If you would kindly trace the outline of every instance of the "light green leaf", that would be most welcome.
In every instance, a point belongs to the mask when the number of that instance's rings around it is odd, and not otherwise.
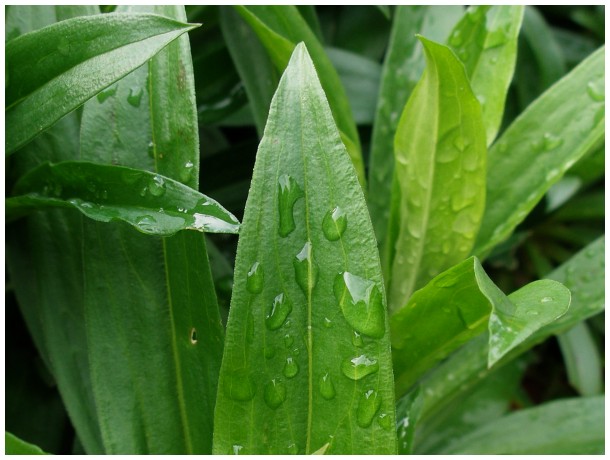
[[[551,336],[566,331],[583,320],[604,310],[604,241],[601,237],[548,275],[550,279],[564,283],[571,293],[571,304],[567,312],[556,320],[535,332],[492,367],[488,369],[488,334],[484,334],[474,339],[436,368],[422,383],[422,388],[425,398],[422,418],[427,419],[442,411],[446,404],[461,399],[465,392],[488,375],[527,350]],[[519,306],[518,299],[512,293],[508,298]]]
[[[512,294],[510,301],[489,278],[476,258],[472,257],[435,277],[428,285],[414,293],[405,307],[396,312],[390,319],[396,392],[401,396],[430,368],[457,348],[489,328],[489,359],[490,366],[512,349],[521,343],[536,330],[561,316],[568,309],[570,297],[569,291],[559,283],[551,281],[537,281]]]
[[[421,77],[425,64],[425,58],[415,34],[420,33],[424,36],[439,42],[444,42],[453,26],[462,14],[463,8],[459,6],[447,6],[440,8],[429,6],[412,6],[400,5],[395,8],[390,41],[383,65],[380,88],[373,128],[368,179],[369,183],[369,192],[367,200],[382,258],[385,256],[384,248],[390,211],[390,202],[392,178],[394,167],[394,138],[400,115],[413,89]]]
[[[268,55],[250,26],[232,8],[220,7],[220,21],[223,35],[228,49],[246,90],[259,137],[262,137],[270,103],[279,79],[278,72],[273,66]]]
[[[6,155],[12,153],[64,116],[117,80],[140,66],[174,39],[195,27],[157,15],[125,15],[110,13],[111,14],[80,17],[66,20],[18,37],[6,44],[6,63],[9,85],[6,89]]]
[[[396,161],[394,174],[397,185],[397,203],[390,212],[398,228],[395,240],[388,240],[386,263],[387,268],[389,305],[391,313],[404,306],[413,292],[427,283],[432,277],[464,259],[472,248],[485,203],[485,188],[486,154],[484,129],[481,119],[480,106],[470,88],[464,68],[449,48],[421,37],[427,60],[427,68],[405,107],[396,133],[395,146]]]
[[[558,335],[559,344],[563,355],[570,384],[583,396],[590,396],[602,393],[603,380],[602,371],[602,365],[598,350],[590,331],[585,322],[581,322],[565,333]]]
[[[36,445],[26,442],[20,439],[14,435],[6,431],[5,432],[5,455],[45,455],[46,453]]]
[[[551,186],[558,181],[569,168],[604,137],[605,106],[604,83],[604,48],[602,47],[536,100],[511,125],[491,148],[488,155],[487,200],[485,212],[473,253],[484,257],[496,245],[507,238],[540,200]]]
[[[182,232],[170,238],[152,238],[138,233],[125,225],[102,226],[96,222],[84,221],[86,238],[84,246],[87,324],[94,389],[106,451],[110,453],[203,454],[211,452],[212,417],[223,339],[223,332],[203,235],[196,232]],[[118,82],[116,90],[101,104],[94,100],[85,105],[81,138],[81,151],[99,162],[111,163],[116,155],[131,166],[149,169],[187,184],[180,186],[194,194],[198,183],[199,156],[194,87],[188,39],[184,37],[171,44],[138,73]],[[183,7],[131,7],[155,12],[185,20]],[[152,140],[150,157],[140,144],[125,142],[131,136]],[[130,104],[129,96],[143,89],[141,104]],[[104,137],[102,126],[109,124],[115,129],[110,141]],[[112,125],[117,118],[127,120],[119,125]],[[109,346],[122,352],[108,352]]]
[[[7,218],[18,217],[28,211],[50,207],[76,208],[88,217],[101,222],[120,221],[126,222],[146,234],[169,236],[183,229],[188,229],[216,233],[238,233],[239,224],[236,218],[215,201],[179,182],[158,174],[126,167],[91,163],[67,161],[55,164],[46,163],[24,175],[14,188],[14,193],[23,195],[5,200]]]
[[[487,145],[491,144],[496,136],[502,120],[507,92],[513,76],[517,53],[517,42],[524,10],[524,6],[471,6],[452,32],[448,43],[464,63],[472,89],[481,105],[483,122],[486,133]]]
[[[356,170],[360,183],[364,186],[365,182],[364,167],[360,143],[357,131],[348,102],[347,96],[336,71],[318,39],[300,14],[295,6],[236,6],[237,11],[251,26],[266,49],[277,70],[283,72],[295,47],[296,43],[303,41],[309,49],[321,82],[332,111],[333,117]]]
[[[559,454],[564,455],[589,454],[604,454],[605,437],[604,428],[604,396],[565,399],[554,401],[533,408],[520,410],[488,424],[463,437],[456,443],[439,453],[446,454],[461,454],[478,455],[482,454],[547,455]]]
[[[220,454],[313,453],[329,442],[327,453],[396,453],[394,404],[389,337],[381,272],[374,238],[362,192],[333,120],[328,104],[305,45],[297,46],[272,102],[264,137],[260,145],[237,252],[235,280],[215,414],[214,452]]]

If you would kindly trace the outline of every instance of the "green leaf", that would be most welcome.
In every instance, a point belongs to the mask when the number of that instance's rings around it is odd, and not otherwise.
[[[602,47],[534,102],[511,125],[491,148],[488,155],[487,200],[485,212],[473,253],[482,256],[487,255],[494,246],[506,239],[534,207],[552,185],[558,181],[569,168],[604,137],[604,48]]]
[[[590,396],[602,393],[603,382],[602,369],[602,365],[598,350],[591,333],[586,323],[581,322],[565,333],[558,335],[559,344],[563,355],[570,384],[583,396]]]
[[[85,221],[86,241],[84,248],[87,324],[95,394],[107,453],[210,453],[214,402],[223,340],[223,331],[202,233],[182,232],[170,238],[153,238],[138,233],[125,225],[101,226],[95,222]],[[199,159],[194,87],[188,39],[184,37],[171,44],[137,75],[118,82],[116,90],[102,105],[94,100],[85,105],[80,149],[100,162],[111,163],[116,155],[131,166],[154,169],[158,173],[180,180],[191,187],[197,187]],[[185,20],[183,7],[155,7],[154,11]],[[131,135],[152,141],[149,157],[140,145],[124,142]],[[100,129],[105,124],[112,125],[117,117],[128,120],[114,127],[111,143]],[[129,103],[128,96],[145,87],[140,106]],[[123,352],[108,353],[109,344]],[[158,385],[150,385],[151,381],[162,382]],[[135,7],[149,11],[152,7]]]
[[[390,202],[392,178],[394,167],[394,138],[400,115],[413,89],[420,78],[425,66],[425,58],[415,34],[419,33],[435,41],[444,42],[453,26],[464,10],[460,6],[448,6],[441,8],[429,6],[410,6],[398,5],[395,10],[390,40],[382,70],[381,83],[372,135],[368,181],[369,181],[368,205],[382,257],[385,255],[384,248],[390,211]]]
[[[357,172],[360,183],[364,186],[365,182],[364,167],[358,134],[343,86],[340,81],[337,73],[319,41],[295,6],[237,6],[237,11],[251,26],[266,49],[277,70],[283,72],[297,42],[303,41],[309,49],[321,82],[332,111],[333,117]]]
[[[9,432],[5,431],[5,455],[45,455],[46,453],[41,449],[37,446],[24,441]]]
[[[124,15],[111,13],[70,19],[21,36],[7,43],[6,50],[6,63],[9,85],[6,89],[6,155],[12,153],[64,116],[117,80],[140,66],[173,40],[195,26],[189,25],[156,15]]]
[[[569,291],[559,283],[551,281],[537,281],[512,294],[509,300],[489,278],[476,258],[471,257],[433,279],[428,285],[413,294],[406,306],[396,312],[390,319],[396,392],[402,396],[412,384],[437,362],[462,345],[488,328],[489,334],[489,367],[539,328],[560,317],[568,309],[570,298]]]
[[[262,137],[271,100],[279,79],[278,72],[273,66],[265,50],[251,28],[233,8],[220,7],[220,21],[223,35],[228,49],[246,90],[259,137]]]
[[[397,424],[396,428],[398,445],[398,453],[402,455],[409,455],[413,453],[415,432],[415,428],[420,415],[423,401],[418,386],[414,390],[398,401],[396,410]]]
[[[483,454],[550,455],[603,454],[605,442],[604,423],[604,396],[564,399],[551,402],[533,408],[521,410],[490,423],[463,437],[456,443],[440,453],[447,454],[465,454],[474,455]]]
[[[101,9],[95,5],[45,5],[31,6],[13,5],[6,10],[6,14],[5,42],[8,41],[28,32],[40,29],[53,23],[74,17],[99,14]]]
[[[462,398],[463,394],[488,375],[530,348],[552,335],[564,332],[580,322],[604,310],[604,239],[600,238],[589,245],[551,273],[547,277],[562,283],[571,291],[571,304],[567,312],[556,320],[536,331],[492,367],[488,368],[488,334],[484,334],[474,339],[455,353],[428,375],[422,385],[425,398],[422,418],[428,419],[441,411],[446,404]],[[513,297],[517,293],[509,295],[509,299],[519,306],[519,302],[529,300],[523,296]]]
[[[145,234],[168,236],[184,229],[188,229],[215,233],[238,233],[239,224],[236,218],[215,201],[179,182],[152,172],[119,166],[67,161],[55,164],[46,163],[24,175],[16,185],[14,192],[22,195],[5,200],[7,218],[18,217],[27,211],[51,207],[61,207],[77,209],[88,217],[101,222],[120,221],[126,222]]]
[[[396,205],[391,208],[392,217],[397,223],[398,230],[395,241],[389,238],[386,249],[389,253],[386,259],[389,304],[391,313],[405,305],[413,291],[425,285],[432,277],[464,259],[472,248],[485,203],[486,146],[480,106],[470,88],[464,68],[449,48],[421,37],[427,60],[427,68],[405,107],[396,133],[395,146],[396,161],[394,174],[397,185]]]
[[[329,442],[327,453],[396,453],[394,406],[389,337],[381,272],[373,234],[363,196],[354,171],[334,124],[328,104],[305,46],[297,46],[272,102],[270,114],[258,154],[237,252],[235,280],[215,414],[214,452],[221,454],[313,453]]]
[[[471,6],[452,32],[448,43],[464,64],[474,93],[481,104],[483,122],[486,132],[487,146],[493,142],[502,121],[505,101],[509,85],[512,79],[517,55],[517,42],[524,10],[524,6]]]

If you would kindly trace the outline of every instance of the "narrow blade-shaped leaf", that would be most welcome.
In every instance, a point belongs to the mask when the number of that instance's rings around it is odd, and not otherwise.
[[[440,8],[429,6],[416,6],[398,5],[394,11],[391,35],[383,65],[380,88],[373,128],[368,179],[369,183],[368,205],[382,257],[384,253],[387,225],[389,218],[392,177],[394,168],[394,137],[401,113],[413,89],[419,80],[424,69],[425,59],[415,34],[420,33],[424,36],[439,42],[444,42],[455,23],[461,15],[463,10],[461,6],[447,6]]]
[[[234,285],[215,416],[214,453],[312,453],[329,443],[326,453],[395,453],[394,404],[389,337],[385,308],[383,284],[375,241],[362,192],[333,120],[328,104],[305,45],[297,46],[272,102],[265,134],[259,148],[237,253]]]
[[[13,152],[68,113],[75,109],[106,87],[140,66],[173,40],[195,26],[189,25],[156,15],[124,15],[112,13],[108,14],[73,18],[21,36],[6,44],[6,67],[8,72],[7,105],[5,130],[7,135],[5,145],[7,155]]]
[[[541,199],[549,188],[558,181],[569,168],[603,138],[605,130],[604,51],[602,47],[536,100],[509,127],[489,151],[487,182],[487,202],[485,212],[473,253],[484,257],[497,244],[506,239]]]
[[[549,274],[549,278],[562,282],[571,291],[571,304],[567,312],[556,320],[536,331],[492,367],[488,367],[489,353],[488,349],[489,337],[487,333],[476,338],[455,353],[431,373],[422,384],[425,398],[422,418],[432,417],[451,401],[458,400],[467,391],[488,375],[520,354],[554,334],[564,332],[585,319],[599,313],[604,310],[604,239],[600,238],[575,255],[568,261]],[[518,306],[519,299],[512,294],[508,297]]]
[[[5,431],[5,455],[44,455],[45,453],[40,447],[22,440],[11,433]]]
[[[604,454],[605,439],[604,424],[604,396],[594,396],[557,400],[533,408],[521,410],[490,423],[463,437],[459,441],[440,453],[447,454],[512,454],[521,455],[558,454],[565,455],[588,454]]]
[[[166,239],[144,236],[123,225],[102,226],[86,220],[85,262],[87,323],[97,406],[102,414],[100,425],[108,453],[209,453],[211,449],[212,416],[223,336],[215,293],[202,234],[195,232],[183,232]],[[185,36],[164,50],[133,79],[129,77],[118,82],[116,90],[101,104],[94,100],[85,105],[81,149],[99,162],[111,163],[117,156],[131,166],[149,169],[181,181],[191,187],[197,187],[199,160],[193,80],[188,43]],[[155,11],[185,20],[183,7],[154,7]],[[126,122],[114,126],[112,142],[104,142],[103,124],[112,124],[118,116]],[[151,141],[150,149],[124,141],[132,136]],[[134,104],[133,93],[141,95],[140,104]],[[116,347],[120,352],[108,353],[107,346]],[[135,7],[149,12],[153,7]]]
[[[558,341],[563,355],[569,382],[582,396],[590,396],[602,393],[603,382],[602,369],[602,365],[598,350],[591,333],[586,323],[581,322],[565,333],[558,335]]]
[[[6,200],[7,217],[19,216],[28,211],[49,207],[64,207],[77,209],[88,217],[102,222],[119,221],[126,222],[145,234],[168,236],[184,229],[188,229],[215,233],[237,233],[239,228],[238,220],[214,200],[173,179],[143,170],[111,165],[68,161],[55,164],[46,163],[23,176],[16,185],[14,192],[23,195]]]
[[[485,188],[486,154],[485,139],[479,103],[472,92],[463,66],[449,48],[421,37],[427,60],[427,69],[406,105],[397,129],[395,144],[395,173],[399,204],[393,207],[391,212],[399,227],[396,241],[388,241],[388,255],[386,262],[391,268],[388,293],[390,310],[395,311],[404,305],[415,290],[423,286],[435,275],[464,259],[471,250],[485,205]]]
[[[392,343],[395,379],[397,395],[404,394],[416,380],[440,360],[472,338],[489,328],[489,360],[492,364],[538,329],[563,315],[569,306],[569,291],[559,283],[550,281],[533,282],[521,291],[530,294],[524,298],[518,291],[511,296],[519,298],[517,304],[508,299],[489,278],[476,258],[472,257],[439,275],[423,288],[415,292],[406,305],[391,317]]]
[[[513,76],[517,54],[517,41],[523,16],[524,6],[497,5],[499,6],[471,6],[452,32],[448,43],[464,63],[473,91],[481,105],[483,122],[486,132],[487,146],[493,142],[502,121],[507,92]]]
[[[278,71],[283,72],[297,42],[303,41],[308,47],[320,78],[321,83],[331,108],[335,122],[341,134],[345,145],[356,169],[361,185],[365,184],[364,166],[359,138],[346,95],[337,73],[318,39],[296,7],[292,6],[236,6],[238,12],[252,27],[265,47]]]

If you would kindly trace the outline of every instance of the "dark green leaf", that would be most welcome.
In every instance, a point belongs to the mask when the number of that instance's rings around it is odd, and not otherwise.
[[[419,80],[424,69],[425,61],[424,54],[415,34],[420,33],[424,36],[439,42],[444,42],[453,26],[461,15],[463,8],[456,6],[448,6],[441,8],[429,6],[409,6],[399,5],[395,10],[390,41],[382,69],[381,83],[372,135],[369,174],[369,184],[368,205],[382,256],[385,254],[384,247],[390,211],[390,201],[392,178],[394,167],[394,138],[400,115],[414,87]]]
[[[395,453],[394,408],[389,338],[381,273],[373,234],[360,186],[333,121],[330,109],[305,46],[301,44],[296,49],[273,99],[264,137],[260,145],[237,253],[235,280],[215,414],[214,453],[313,453],[329,443],[326,453]]]
[[[24,441],[18,438],[14,435],[6,431],[5,432],[5,455],[44,455],[45,453],[39,447]]]
[[[64,116],[117,80],[140,66],[170,42],[195,26],[154,15],[124,15],[112,13],[104,15],[86,16],[63,21],[21,36],[6,44],[6,63],[9,85],[6,89],[6,155],[12,153]]]
[[[557,454],[567,455],[584,454],[604,454],[605,437],[604,428],[604,396],[595,396],[558,400],[536,407],[515,412],[486,425],[463,437],[456,443],[439,453],[448,454],[514,454],[518,455]]]
[[[489,151],[488,162],[486,209],[473,253],[485,256],[497,244],[506,239],[534,207],[552,185],[558,181],[569,168],[604,137],[604,48],[601,48],[535,101],[504,133]]]
[[[397,402],[396,414],[397,422],[396,428],[398,445],[398,453],[402,455],[413,454],[415,430],[421,411],[423,400],[418,386],[415,389]]]
[[[14,192],[23,195],[6,199],[7,218],[19,216],[28,211],[49,207],[64,207],[77,209],[88,217],[102,222],[119,221],[127,222],[143,233],[168,236],[184,229],[188,229],[215,233],[237,233],[239,228],[238,220],[215,201],[179,182],[158,174],[126,167],[85,162],[63,162],[55,164],[44,164],[22,177],[15,187]]]
[[[267,50],[277,70],[281,72],[285,69],[296,43],[302,41],[308,46],[332,111],[335,122],[338,127],[349,154],[356,169],[361,184],[365,185],[364,167],[358,134],[344,89],[330,60],[324,51],[322,45],[298,11],[294,6],[244,6],[236,7],[238,12],[251,26]]]
[[[559,283],[550,281],[537,281],[511,295],[512,301],[503,294],[489,278],[476,258],[470,258],[433,279],[428,285],[413,294],[406,306],[396,312],[391,318],[392,343],[396,393],[402,396],[412,384],[436,363],[463,344],[486,329],[490,331],[488,360],[490,366],[540,328],[561,316],[568,309],[570,298],[569,291]]]
[[[485,196],[486,147],[480,105],[472,92],[463,66],[450,49],[421,37],[427,60],[427,69],[413,92],[404,110],[396,132],[395,147],[396,160],[394,173],[397,187],[391,212],[398,229],[394,239],[389,239],[386,248],[389,253],[385,260],[390,312],[394,312],[405,305],[412,293],[423,286],[434,276],[464,259],[471,250],[484,208]]]
[[[514,71],[517,53],[517,40],[523,16],[524,6],[471,6],[462,19],[455,27],[449,39],[449,44],[465,65],[472,89],[481,105],[483,122],[486,132],[487,146],[493,142],[502,121],[506,96]]]

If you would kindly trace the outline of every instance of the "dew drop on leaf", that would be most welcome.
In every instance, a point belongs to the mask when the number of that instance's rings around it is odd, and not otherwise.
[[[332,211],[328,211],[323,219],[322,227],[325,237],[330,241],[336,241],[342,236],[347,226],[347,217],[343,210],[337,205]]]
[[[292,304],[284,294],[280,292],[274,299],[269,312],[265,319],[265,324],[269,330],[278,330],[284,323],[292,310]]]
[[[159,227],[155,218],[149,215],[145,215],[140,217],[136,219],[136,224],[138,228],[145,232],[150,233],[154,233],[159,231]]]
[[[296,227],[293,213],[295,204],[298,199],[304,196],[301,188],[298,184],[295,179],[288,175],[281,175],[278,182],[278,196],[279,218],[279,234],[282,238],[288,236]]]
[[[287,378],[291,378],[295,377],[298,373],[299,372],[299,368],[297,364],[293,359],[292,357],[288,357],[284,366],[283,373]]]
[[[313,247],[310,241],[307,241],[300,252],[298,253],[293,261],[296,281],[299,286],[305,295],[308,296],[311,290],[315,287],[319,272],[318,264],[313,257]]]
[[[357,332],[376,338],[381,338],[385,332],[384,310],[381,292],[375,282],[359,277],[348,272],[344,272],[335,278],[334,287],[334,293],[346,320]]]
[[[550,151],[558,147],[563,143],[562,139],[550,133],[546,133],[543,137],[543,149],[546,151]]]
[[[376,359],[372,359],[363,354],[353,358],[349,358],[343,362],[341,368],[344,375],[352,380],[359,380],[369,375],[376,373],[379,369],[379,365]]]
[[[115,95],[117,91],[119,85],[115,85],[97,94],[97,99],[99,103],[103,103],[109,98]]]
[[[292,443],[288,445],[287,450],[288,454],[293,455],[299,454],[298,453],[298,446],[294,443]]]
[[[384,430],[389,431],[393,428],[392,427],[391,418],[389,414],[385,413],[381,413],[377,418],[378,423]]]
[[[587,88],[587,93],[592,100],[596,102],[601,102],[605,101],[605,91],[603,82],[599,83],[593,81],[588,83]]]
[[[223,383],[223,389],[226,395],[232,400],[245,402],[250,400],[254,397],[256,388],[253,380],[247,370],[242,368],[234,370],[226,374]]]
[[[460,30],[456,30],[452,35],[450,38],[450,45],[453,47],[458,47],[462,45],[463,41]]]
[[[137,88],[130,88],[130,92],[127,98],[127,102],[132,106],[136,108],[140,106],[143,93],[143,89],[141,87]]]
[[[187,161],[189,162],[186,162],[181,171],[180,176],[181,181],[185,183],[191,180],[194,172],[194,165],[191,161]]]
[[[284,343],[286,348],[287,348],[291,347],[294,342],[294,339],[290,334],[286,334],[284,337]]]
[[[327,371],[320,379],[319,384],[319,389],[320,393],[324,399],[328,400],[332,400],[336,395],[336,391],[330,375]]]
[[[263,291],[263,287],[264,275],[263,268],[258,261],[254,262],[247,274],[246,287],[247,291],[253,294],[257,294]]]
[[[284,384],[278,379],[274,379],[266,384],[264,392],[264,400],[268,407],[272,409],[276,409],[285,401],[286,397],[286,388]]]
[[[166,188],[165,181],[162,177],[158,175],[154,175],[150,181],[148,185],[148,190],[151,195],[157,197],[164,195]]]
[[[553,298],[551,297],[544,297],[539,301],[542,303],[547,303],[553,301]]]
[[[362,347],[363,345],[363,340],[361,336],[361,334],[356,331],[353,331],[352,338],[352,344],[356,347]]]
[[[382,399],[378,392],[372,389],[371,389],[362,394],[361,396],[357,410],[357,422],[360,427],[365,428],[370,426],[376,414],[379,410],[381,405]]]

